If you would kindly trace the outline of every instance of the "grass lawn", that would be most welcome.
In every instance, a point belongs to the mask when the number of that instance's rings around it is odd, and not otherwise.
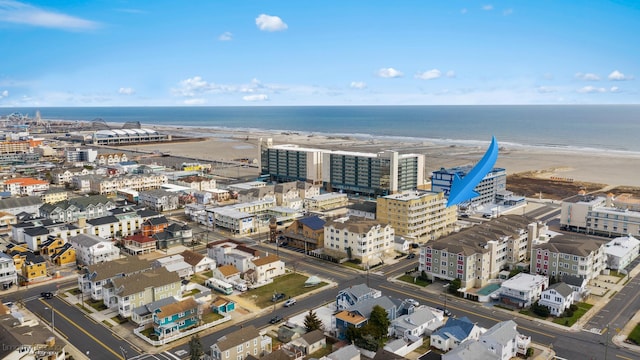
[[[556,318],[552,321],[557,324],[564,325],[570,327],[588,311],[593,305],[580,302],[582,303],[577,303],[578,309],[574,313],[572,317],[564,317]]]
[[[209,323],[223,318],[224,317],[223,315],[212,312],[208,312],[210,313],[203,314],[202,318],[202,322],[205,323]]]
[[[639,345],[640,343],[640,323],[637,325],[636,325],[629,335],[627,339],[629,341],[637,345]]]
[[[96,301],[89,299],[91,300],[85,301],[85,304],[90,306],[96,310],[99,311],[108,309],[107,308],[107,306],[101,301]]]
[[[273,293],[284,293],[286,298],[278,302],[283,302],[290,297],[295,297],[320,287],[326,286],[327,282],[323,282],[313,287],[305,288],[304,284],[308,277],[297,273],[289,273],[274,279],[273,283],[248,291],[239,296],[249,299],[255,299],[254,301],[257,306],[261,308],[265,308],[271,306],[274,304],[271,300]]]
[[[430,283],[429,281],[421,279],[418,277],[414,278],[413,276],[408,275],[404,275],[400,277],[399,276],[398,280],[403,281],[407,283],[414,284],[419,286],[424,287],[428,286]]]

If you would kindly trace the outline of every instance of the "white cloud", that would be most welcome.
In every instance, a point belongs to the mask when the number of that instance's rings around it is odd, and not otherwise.
[[[218,40],[223,41],[231,41],[233,36],[231,32],[224,32],[223,34],[219,35]]]
[[[543,94],[556,92],[556,90],[550,87],[544,86],[540,86],[536,88],[536,90],[537,92]]]
[[[482,8],[483,10],[488,11],[493,10],[493,5],[489,4],[485,5],[483,5]]]
[[[193,98],[191,99],[185,99],[183,102],[183,104],[188,105],[201,105],[206,103],[205,99],[199,98]]]
[[[4,22],[29,25],[39,27],[63,29],[70,30],[93,29],[99,27],[98,23],[93,21],[87,20],[61,13],[54,12],[42,9],[31,5],[16,1],[10,0],[0,0],[0,22]]]
[[[607,90],[605,88],[599,87],[589,86],[585,86],[577,90],[580,93],[605,93]]]
[[[364,82],[354,81],[350,83],[350,87],[356,89],[363,89],[367,87],[366,83]]]
[[[249,102],[267,101],[268,100],[268,96],[265,94],[256,94],[254,95],[247,95],[242,97],[243,100]]]
[[[575,78],[580,80],[589,81],[599,81],[600,79],[601,78],[597,75],[592,73],[583,73],[579,72],[575,74]]]
[[[133,88],[127,87],[121,87],[120,89],[119,87],[118,93],[122,95],[131,95],[135,93],[135,91]]]
[[[456,77],[456,73],[452,70],[450,70],[446,72],[446,77],[450,78],[454,78]]]
[[[612,86],[609,91],[612,93],[616,93],[620,92],[620,91],[619,87],[615,86]]]
[[[7,90],[3,90],[0,94],[0,99],[5,98],[9,96],[9,91]]]
[[[402,77],[403,73],[393,68],[382,68],[377,71],[376,75],[379,77],[386,78],[393,78]]]
[[[441,71],[437,69],[433,69],[420,73],[416,74],[415,77],[416,78],[424,80],[430,80],[440,78],[442,75]]]
[[[617,70],[615,70],[608,75],[608,79],[614,81],[619,81],[630,80],[634,78],[631,76],[625,76],[624,74]]]
[[[281,18],[277,16],[273,16],[264,14],[260,14],[255,20],[256,24],[260,30],[265,31],[273,32],[286,30],[289,26],[283,22]]]
[[[513,13],[513,9],[510,8],[508,9],[503,10],[503,14],[504,16],[508,16],[512,14]]]

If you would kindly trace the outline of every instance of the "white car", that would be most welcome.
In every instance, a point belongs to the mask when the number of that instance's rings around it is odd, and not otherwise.
[[[416,307],[417,307],[419,306],[419,302],[414,299],[408,298],[409,299],[404,300],[408,303]]]
[[[288,299],[284,304],[284,307],[289,307],[295,304],[296,302],[297,301],[293,298],[290,298],[292,299]]]

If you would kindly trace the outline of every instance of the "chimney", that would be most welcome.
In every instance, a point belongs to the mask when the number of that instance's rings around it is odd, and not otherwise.
[[[81,217],[79,218],[78,219],[78,226],[80,229],[84,229],[85,226],[86,228],[86,219],[85,217]]]

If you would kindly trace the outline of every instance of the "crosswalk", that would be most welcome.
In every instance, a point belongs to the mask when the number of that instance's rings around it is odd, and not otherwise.
[[[130,358],[127,360],[180,360],[184,357],[180,357],[166,351],[161,353],[155,354],[142,354],[135,357]],[[186,353],[182,355],[186,357],[189,353],[185,351],[182,351]]]

